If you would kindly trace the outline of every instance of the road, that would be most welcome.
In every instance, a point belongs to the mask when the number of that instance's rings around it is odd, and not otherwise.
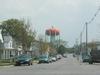
[[[70,55],[69,54],[68,58],[63,58],[60,60],[56,62],[48,64],[35,64],[31,66],[18,66],[16,67],[14,66],[1,69],[0,70],[0,75],[100,75],[100,64],[96,64],[90,65],[87,63],[81,63],[76,60],[76,58],[74,58]]]

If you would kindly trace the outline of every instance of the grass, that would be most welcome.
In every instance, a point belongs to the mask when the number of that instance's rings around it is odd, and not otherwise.
[[[0,66],[6,66],[13,65],[11,63],[0,63]]]
[[[5,66],[14,65],[14,61],[16,60],[8,59],[4,59],[0,60],[0,66]],[[34,60],[33,58],[33,63],[38,63],[38,59],[36,57]]]
[[[4,60],[0,60],[0,66],[7,66],[15,64],[14,63],[14,61],[13,63],[11,59],[5,59],[7,60],[2,59]]]

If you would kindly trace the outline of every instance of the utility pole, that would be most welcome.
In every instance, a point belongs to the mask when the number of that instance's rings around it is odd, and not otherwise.
[[[82,50],[82,33],[81,31],[80,38],[80,54]]]
[[[75,46],[75,52],[78,56],[79,53],[79,50],[78,39],[76,39]]]
[[[88,50],[88,23],[86,21],[86,54]]]

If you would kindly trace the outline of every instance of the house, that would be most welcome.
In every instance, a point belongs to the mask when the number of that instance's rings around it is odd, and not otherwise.
[[[0,59],[9,59],[16,55],[17,53],[16,54],[17,50],[13,48],[13,40],[11,36],[7,34],[2,34],[3,39],[3,43],[1,44],[2,46],[0,49]]]
[[[31,51],[33,56],[37,57],[41,55],[42,54],[51,52],[49,51],[50,49],[48,45],[47,48],[44,48],[44,44],[43,43],[39,43],[41,42],[36,40],[32,43],[31,49],[30,47],[30,51]],[[45,49],[45,50],[44,51],[44,49]]]
[[[34,41],[32,44],[31,49],[30,47],[30,51],[32,52],[32,55],[38,57],[40,54],[40,48],[39,41]]]
[[[4,33],[2,34],[0,33],[0,35],[2,35],[2,39],[0,39],[1,42],[0,42],[0,59],[9,59],[19,54],[20,51],[19,52],[17,47],[18,47],[15,40],[12,38],[12,36],[10,36],[8,33]],[[2,39],[4,39],[2,40]],[[2,42],[3,41],[3,42]]]

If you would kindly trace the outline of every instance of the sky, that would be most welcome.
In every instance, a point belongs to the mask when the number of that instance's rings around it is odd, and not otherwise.
[[[30,20],[31,24],[32,23],[31,27],[34,32],[34,29],[37,33],[37,35],[41,34],[43,35],[45,34],[45,30],[51,28],[53,25],[56,29],[57,27],[60,31],[60,35],[63,40],[67,41],[69,46],[73,46],[75,43],[76,39],[79,39],[80,33],[83,29],[85,22],[87,22],[91,19],[98,9],[100,5],[100,1],[98,0],[0,0],[0,22],[1,22],[8,19],[15,18],[20,19],[24,18]],[[90,25],[89,23],[88,30],[88,41],[91,41],[96,40],[100,41],[100,21],[99,23],[100,17],[100,12],[95,19]],[[84,43],[85,39],[85,29],[82,38],[84,39],[82,40]]]

